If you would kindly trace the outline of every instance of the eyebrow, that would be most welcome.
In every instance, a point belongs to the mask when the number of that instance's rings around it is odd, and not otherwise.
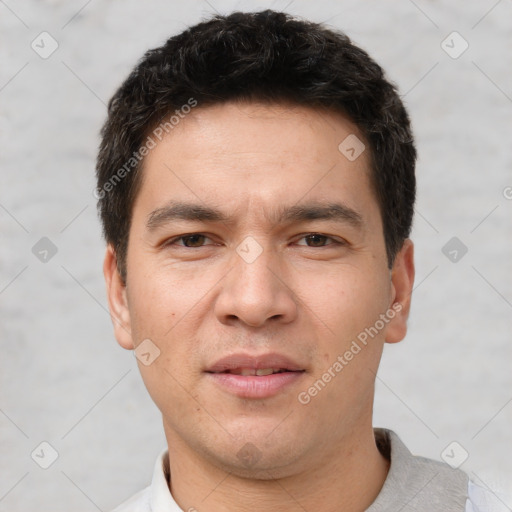
[[[296,222],[314,220],[333,220],[347,223],[357,228],[361,228],[364,224],[362,215],[355,210],[341,203],[332,203],[327,205],[319,204],[313,204],[297,205],[284,209],[280,217],[280,221]]]
[[[153,231],[165,224],[177,220],[220,222],[227,222],[227,217],[218,210],[208,207],[202,205],[178,202],[172,202],[164,206],[156,209],[149,214],[146,224],[146,228],[150,231]]]
[[[284,207],[276,216],[275,224],[309,221],[314,220],[332,220],[346,223],[356,228],[362,228],[364,223],[362,215],[355,210],[341,203],[320,204],[314,203]],[[229,217],[217,209],[199,204],[179,202],[172,202],[164,206],[156,209],[148,215],[146,225],[147,231],[154,231],[166,224],[176,220],[229,223]]]

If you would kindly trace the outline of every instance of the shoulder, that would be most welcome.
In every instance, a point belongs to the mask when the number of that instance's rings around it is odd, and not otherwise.
[[[499,491],[497,492],[477,484],[470,480],[468,484],[468,498],[466,504],[465,512],[510,512],[511,509],[506,506],[512,502],[509,502],[511,496],[507,497]]]
[[[393,431],[385,429],[375,429],[375,437],[378,449],[390,462],[388,474],[380,493],[366,512],[375,512],[400,510],[404,512],[428,512],[434,510],[443,510],[443,512],[460,512],[464,510],[467,499],[468,477],[464,472],[452,468],[445,463],[413,455]]]
[[[168,486],[168,475],[169,469],[167,449],[164,449],[157,458],[155,463],[151,485],[140,491],[110,512],[172,512],[181,510],[173,499]]]
[[[118,506],[110,512],[151,512],[150,497],[151,499],[151,489],[152,488],[148,487],[140,491],[124,502]]]

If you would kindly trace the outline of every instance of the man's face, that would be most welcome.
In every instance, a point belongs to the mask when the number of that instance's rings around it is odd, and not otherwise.
[[[142,184],[134,205],[128,248],[126,289],[117,281],[119,303],[110,306],[123,324],[116,327],[116,336],[123,347],[132,348],[149,339],[161,354],[150,364],[138,363],[147,389],[161,411],[170,448],[187,450],[231,472],[251,475],[270,469],[286,474],[324,460],[345,439],[353,439],[371,424],[374,381],[384,341],[397,341],[404,336],[407,310],[389,312],[395,300],[402,299],[405,267],[400,253],[391,280],[378,205],[371,186],[368,149],[354,160],[352,152],[337,148],[350,134],[363,139],[356,127],[340,115],[306,108],[232,103],[206,108],[198,107],[155,147],[145,159]],[[115,274],[111,250],[104,266]]]

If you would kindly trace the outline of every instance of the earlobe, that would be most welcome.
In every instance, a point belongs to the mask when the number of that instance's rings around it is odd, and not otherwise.
[[[411,296],[414,283],[415,272],[414,261],[414,247],[413,243],[410,239],[406,239],[394,262],[391,274],[391,287],[392,291],[391,296],[390,310],[394,311],[394,315],[387,327],[385,339],[387,343],[396,343],[400,341],[405,337],[407,330],[407,320],[409,315],[411,303]]]
[[[124,348],[129,350],[134,348],[131,332],[131,325],[126,290],[126,286],[119,273],[116,254],[114,248],[109,244],[106,251],[103,267],[104,276],[107,290],[107,296],[111,318],[113,323],[115,336],[119,344]]]

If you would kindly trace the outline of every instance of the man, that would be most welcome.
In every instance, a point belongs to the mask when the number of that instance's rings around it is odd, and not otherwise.
[[[116,512],[221,511],[479,511],[485,492],[470,482],[464,473],[439,462],[412,456],[393,432],[372,427],[374,384],[384,344],[404,339],[414,279],[413,243],[409,240],[415,197],[415,151],[408,116],[396,91],[377,64],[343,34],[272,11],[219,16],[188,29],[146,55],[111,99],[97,165],[99,206],[107,244],[104,271],[116,338],[123,348],[135,350],[145,385],[162,414],[168,449],[157,460],[152,485],[117,508]]]

